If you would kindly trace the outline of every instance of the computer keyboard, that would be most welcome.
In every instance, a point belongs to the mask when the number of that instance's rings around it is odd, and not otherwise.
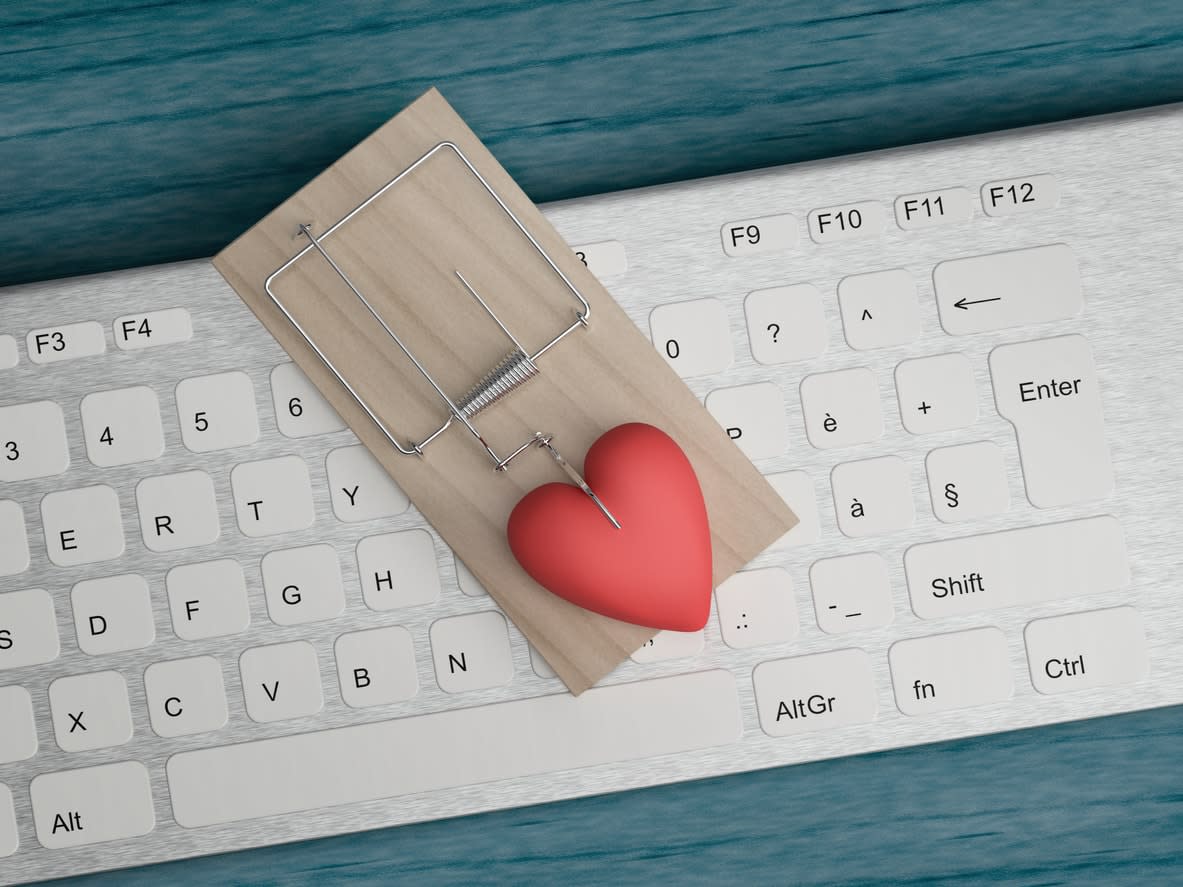
[[[1183,607],[1173,581],[1183,553],[1176,521],[1183,504],[1183,399],[1178,384],[1183,259],[1183,107],[1173,107],[583,199],[544,207],[547,215],[801,518],[798,526],[718,590],[704,631],[659,634],[595,689],[573,698],[213,269],[203,261],[0,290],[0,882],[11,883],[979,734],[1183,701]]]

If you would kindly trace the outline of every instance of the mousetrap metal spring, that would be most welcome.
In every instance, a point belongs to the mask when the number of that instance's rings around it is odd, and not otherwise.
[[[496,471],[505,471],[516,457],[531,447],[546,450],[582,490],[589,495],[608,520],[619,529],[619,523],[579,475],[551,444],[552,435],[538,432],[503,457],[488,442],[472,420],[483,411],[493,406],[539,375],[538,359],[570,334],[587,326],[592,308],[583,295],[454,142],[444,141],[435,145],[320,234],[315,234],[311,223],[300,224],[297,236],[303,236],[310,242],[265,279],[265,293],[397,451],[404,455],[423,456],[425,448],[458,421],[477,439],[492,460]],[[325,243],[360,213],[439,152],[451,151],[464,165],[555,274],[577,305],[574,320],[534,353],[528,352],[459,269],[454,272],[464,290],[475,299],[514,346],[458,400],[450,396],[372,304],[330,253]],[[449,413],[438,427],[419,442],[403,443],[369,404],[273,290],[274,281],[311,253],[321,256],[444,402]]]

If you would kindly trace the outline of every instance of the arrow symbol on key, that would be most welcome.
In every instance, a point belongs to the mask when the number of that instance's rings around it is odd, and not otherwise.
[[[1001,297],[995,297],[978,300],[969,301],[964,297],[953,303],[954,307],[959,308],[964,310],[968,310],[969,306],[996,301],[1000,301]]]

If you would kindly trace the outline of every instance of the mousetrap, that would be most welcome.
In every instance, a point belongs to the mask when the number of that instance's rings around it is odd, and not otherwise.
[[[569,479],[595,498],[579,476],[583,453],[605,430],[630,421],[658,425],[681,445],[697,473],[709,515],[714,555],[714,583],[723,581],[796,523],[795,516],[504,170],[434,89],[367,138],[215,257],[214,264],[560,677],[575,694],[593,685],[652,636],[655,632],[580,609],[537,585],[514,560],[505,537],[507,516],[524,493],[546,482]],[[612,513],[596,500],[607,521]]]

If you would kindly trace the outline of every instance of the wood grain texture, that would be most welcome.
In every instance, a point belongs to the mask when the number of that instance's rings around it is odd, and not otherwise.
[[[826,3],[696,0],[569,0],[562,2],[471,0],[340,0],[331,4],[277,0],[209,0],[199,3],[134,0],[12,0],[0,5],[0,240],[5,246],[0,285],[213,254],[429,86],[437,85],[535,202],[1183,99],[1183,5],[1176,0],[1075,0],[944,2],[929,0],[843,0]]]
[[[0,282],[15,282],[211,254],[431,84],[438,84],[526,191],[538,201],[1183,99],[1183,5],[1174,0],[1046,0],[1040,3],[841,0],[824,4],[671,1],[546,3],[380,3],[373,0],[327,4],[267,2],[45,2],[0,4],[0,235],[5,245]],[[1155,711],[371,833],[71,880],[76,885],[601,883],[875,885],[1183,884],[1183,706]]]
[[[635,652],[655,632],[585,610],[542,589],[516,562],[504,535],[510,512],[526,492],[548,482],[567,480],[545,454],[524,455],[502,474],[459,422],[416,458],[400,454],[264,289],[265,280],[309,244],[292,234],[310,220],[319,235],[444,142],[458,147],[435,153],[322,244],[380,317],[456,401],[504,357],[511,343],[454,276],[461,271],[531,354],[576,322],[579,292],[590,307],[586,323],[541,358],[537,377],[473,421],[501,459],[537,431],[555,435],[555,446],[581,472],[584,453],[609,429],[631,421],[658,426],[682,446],[698,477],[711,526],[714,587],[723,582],[798,523],[791,510],[608,293],[438,93],[431,89],[214,257],[216,266],[575,695],[584,692]],[[440,399],[326,261],[311,252],[273,280],[271,292],[402,446],[426,439],[449,416]],[[488,184],[491,194],[465,164],[465,158]]]

